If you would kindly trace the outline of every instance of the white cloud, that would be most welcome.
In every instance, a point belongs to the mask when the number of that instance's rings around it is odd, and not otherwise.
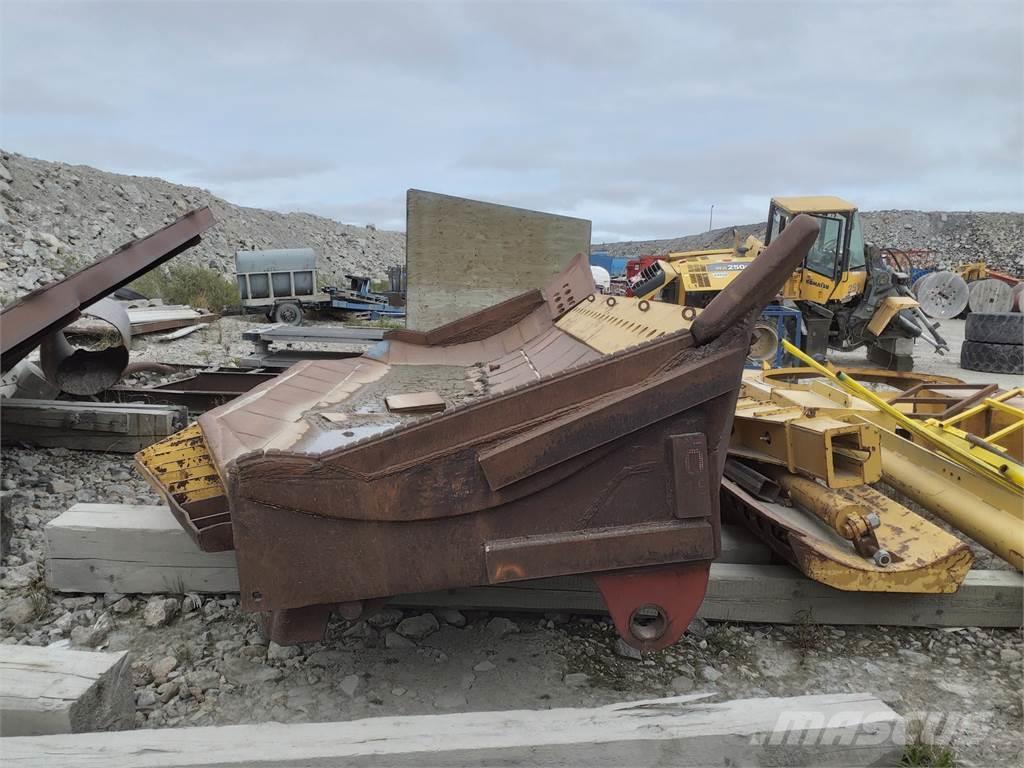
[[[592,218],[596,238],[671,236],[704,229],[712,202],[720,225],[760,219],[769,195],[797,192],[841,194],[869,208],[1024,209],[1024,22],[1017,3],[748,2],[684,3],[203,2],[68,3],[6,1],[0,41],[0,100],[5,148],[26,154],[197,183],[242,204],[312,211],[392,227],[404,223],[404,189],[418,187]]]

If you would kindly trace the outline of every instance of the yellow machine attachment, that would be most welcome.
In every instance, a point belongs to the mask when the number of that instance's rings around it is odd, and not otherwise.
[[[751,236],[745,245],[726,249],[670,253],[662,257],[640,272],[639,278],[632,288],[633,295],[641,299],[652,300],[656,298],[671,304],[703,307],[715,295],[729,285],[754,259],[763,247],[763,243]]]
[[[804,214],[817,218],[820,232],[806,257],[784,286],[780,298],[796,306],[802,314],[804,349],[816,358],[823,359],[828,348],[848,351],[865,345],[873,362],[902,371],[913,367],[909,347],[918,336],[942,352],[949,347],[936,331],[937,325],[924,317],[909,287],[909,276],[897,274],[883,262],[877,249],[866,249],[858,210],[853,204],[835,196],[772,197],[764,242],[751,235],[741,246],[737,237],[730,249],[670,253],[645,266],[632,281],[631,290],[636,297],[692,306],[705,306],[708,300],[731,283],[796,216]]]
[[[761,401],[747,393],[745,384],[744,393],[737,401],[729,451],[730,455],[786,467],[789,472],[800,472],[822,480],[828,488],[842,488],[876,482],[881,476],[879,436],[874,428],[850,429],[853,425],[802,407]]]

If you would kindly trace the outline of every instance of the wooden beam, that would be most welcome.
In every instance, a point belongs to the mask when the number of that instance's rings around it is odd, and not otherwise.
[[[42,447],[62,447],[74,449],[133,453],[176,432],[187,424],[187,411],[183,406],[156,405],[132,403],[103,403],[48,400],[10,399],[5,401],[0,413],[3,443],[26,443]]]
[[[19,645],[0,645],[0,736],[32,736],[126,729],[133,727],[135,711],[134,689],[126,652],[107,653],[66,650]],[[0,746],[0,752],[6,752],[5,746]]]
[[[741,528],[723,527],[723,556],[712,565],[707,596],[698,614],[706,619],[764,623],[793,623],[808,621],[826,624],[857,624],[907,626],[960,626],[1021,627],[1024,614],[1024,576],[1012,571],[971,571],[957,593],[943,595],[843,592],[810,580],[788,565],[770,565],[767,548]],[[112,591],[124,593],[231,593],[239,591],[234,552],[201,553],[166,507],[99,504],[77,504],[45,527],[48,549],[46,582],[55,591],[97,593]],[[392,601],[397,605],[519,611],[559,611],[602,614],[607,610],[590,577],[569,576],[546,579],[399,596]]]
[[[707,693],[672,698],[614,704],[600,707],[476,712],[438,715],[379,717],[344,722],[291,724],[265,723],[246,725],[126,731],[119,733],[12,739],[3,742],[4,764],[9,768],[166,768],[172,766],[240,766],[371,765],[444,767],[554,765],[620,766],[627,765],[781,765],[826,764],[838,766],[896,765],[904,751],[905,729],[903,718],[871,694],[841,694],[706,702]]]
[[[76,504],[45,526],[48,549],[46,580],[51,589],[63,592],[179,593],[188,592],[219,593],[237,592],[239,588],[234,551],[207,553],[198,549],[166,506],[107,504]]]
[[[1024,610],[1024,580],[1019,572],[1007,571],[970,571],[957,593],[941,595],[845,592],[812,581],[788,565],[752,565],[716,562],[712,566],[707,593],[697,615],[708,620],[789,624],[807,621],[823,624],[940,627],[1021,627]],[[582,577],[559,578],[394,597],[394,605],[525,611],[533,610],[596,613],[606,613],[600,594]]]

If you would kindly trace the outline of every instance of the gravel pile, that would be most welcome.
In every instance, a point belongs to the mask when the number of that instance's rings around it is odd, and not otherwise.
[[[941,630],[822,626],[811,620],[795,626],[743,625],[694,621],[680,643],[659,653],[640,654],[621,642],[607,619],[556,613],[506,616],[477,611],[405,611],[389,606],[363,623],[332,622],[325,642],[285,648],[265,641],[253,617],[239,609],[236,595],[75,595],[50,592],[41,581],[45,550],[43,526],[75,502],[157,503],[156,497],[131,468],[131,457],[56,449],[31,450],[14,447],[4,451],[0,484],[9,516],[10,550],[0,569],[0,643],[131,651],[138,727],[172,727],[269,721],[293,723],[456,711],[583,706],[704,691],[720,699],[868,691],[942,738],[948,738],[961,765],[1015,764],[1021,757],[1021,632],[972,628]]]
[[[866,240],[879,246],[909,250],[927,250],[933,253],[915,258],[914,266],[948,269],[964,263],[984,260],[990,268],[1018,276],[1024,276],[1024,213],[887,211],[861,212]],[[648,254],[730,247],[733,242],[733,228],[722,228],[699,234],[664,240],[636,241],[593,245],[593,250],[604,250],[615,256],[635,257]],[[762,222],[736,227],[742,243],[750,234],[762,239],[767,225]]]
[[[0,150],[0,300],[5,304],[24,293],[74,271],[128,242],[162,227],[188,211],[205,205],[211,208],[218,224],[204,235],[202,243],[176,259],[212,268],[231,277],[235,250],[310,246],[317,252],[323,274],[341,276],[348,273],[384,278],[388,267],[404,262],[404,234],[377,230],[372,224],[356,226],[305,213],[285,214],[232,205],[202,189],[173,184],[160,179],[119,175],[86,167],[43,161]]]

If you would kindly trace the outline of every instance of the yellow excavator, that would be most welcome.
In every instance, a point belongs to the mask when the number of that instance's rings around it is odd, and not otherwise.
[[[931,321],[921,311],[911,290],[909,276],[895,271],[885,264],[877,247],[865,245],[859,213],[855,205],[834,196],[772,197],[764,241],[750,235],[742,244],[735,238],[732,248],[674,253],[634,260],[626,265],[631,294],[642,299],[657,299],[683,305],[702,307],[737,277],[797,214],[808,214],[818,219],[820,229],[817,239],[801,265],[784,286],[778,302],[801,312],[803,350],[817,359],[824,359],[828,348],[845,351],[867,346],[868,358],[881,365],[899,370],[912,369],[912,342],[919,337],[932,344],[941,355],[949,346],[937,332],[938,324]]]

